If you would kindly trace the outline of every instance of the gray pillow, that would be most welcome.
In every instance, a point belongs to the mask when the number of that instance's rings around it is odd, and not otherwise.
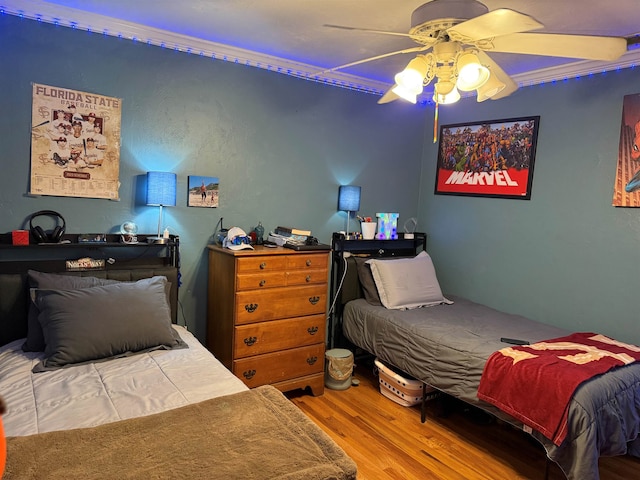
[[[383,261],[376,259],[367,260],[379,294],[382,305],[389,309],[409,309],[436,305],[444,303],[454,303],[443,296],[431,258],[426,252],[422,251],[416,257]]]
[[[365,300],[372,305],[380,306],[382,305],[370,267],[367,261],[370,257],[354,257],[355,259],[359,281],[362,288]]]
[[[36,290],[35,302],[40,311],[38,319],[42,327],[45,341],[45,358],[32,369],[34,373],[126,356],[158,349],[188,348],[186,344],[172,327],[169,305],[167,301],[165,287],[168,281],[162,275],[133,282],[124,282],[75,290]]]
[[[88,276],[84,277],[78,276],[46,273],[30,270],[28,270],[28,282],[31,289],[39,289],[74,290],[91,287],[119,283],[118,281]],[[38,320],[39,310],[33,301],[30,301],[28,310],[27,329],[27,335],[26,340],[22,347],[23,351],[30,352],[40,352],[45,350],[45,343],[41,326]]]

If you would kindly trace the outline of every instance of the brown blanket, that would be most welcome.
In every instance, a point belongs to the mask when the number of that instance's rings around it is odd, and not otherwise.
[[[327,435],[274,387],[264,386],[252,390],[209,400],[158,414],[126,420],[90,428],[51,432],[24,437],[7,438],[7,464],[4,479],[156,479],[285,479],[289,480],[336,479],[356,479],[356,465]]]

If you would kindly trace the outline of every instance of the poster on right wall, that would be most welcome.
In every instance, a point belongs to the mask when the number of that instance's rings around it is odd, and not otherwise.
[[[624,96],[617,166],[612,205],[618,207],[640,207],[640,94],[633,94]]]

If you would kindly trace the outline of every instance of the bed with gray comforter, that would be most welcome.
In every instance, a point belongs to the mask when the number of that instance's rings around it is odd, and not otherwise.
[[[446,295],[455,303],[408,310],[393,310],[370,304],[363,298],[348,301],[344,306],[342,320],[343,334],[355,345],[439,390],[485,410],[514,425],[523,427],[518,421],[493,406],[477,399],[477,391],[485,363],[492,353],[508,346],[499,339],[506,337],[525,340],[531,343],[564,336],[571,332],[514,315],[505,313],[459,297]],[[560,447],[534,430],[531,434],[544,445],[548,457],[559,465],[569,480],[599,480],[598,457],[628,454],[640,457],[640,362],[616,369],[583,383],[576,391],[569,407],[568,421],[569,433]]]

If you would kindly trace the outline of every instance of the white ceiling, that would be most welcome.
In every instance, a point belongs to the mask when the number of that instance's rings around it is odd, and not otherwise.
[[[323,24],[333,24],[404,33],[409,31],[412,11],[427,0],[96,0],[0,0],[5,12],[49,22],[116,35],[190,52],[238,62],[307,77],[326,69],[365,58],[416,46],[409,38],[365,32],[328,28]],[[489,9],[508,8],[530,15],[546,27],[539,32],[630,37],[640,33],[640,2],[636,0],[482,0]],[[613,63],[512,54],[491,54],[492,58],[521,85],[525,85],[635,65],[640,61],[640,49],[633,49]],[[380,94],[393,84],[393,75],[404,68],[415,53],[397,55],[324,75],[326,81]]]

